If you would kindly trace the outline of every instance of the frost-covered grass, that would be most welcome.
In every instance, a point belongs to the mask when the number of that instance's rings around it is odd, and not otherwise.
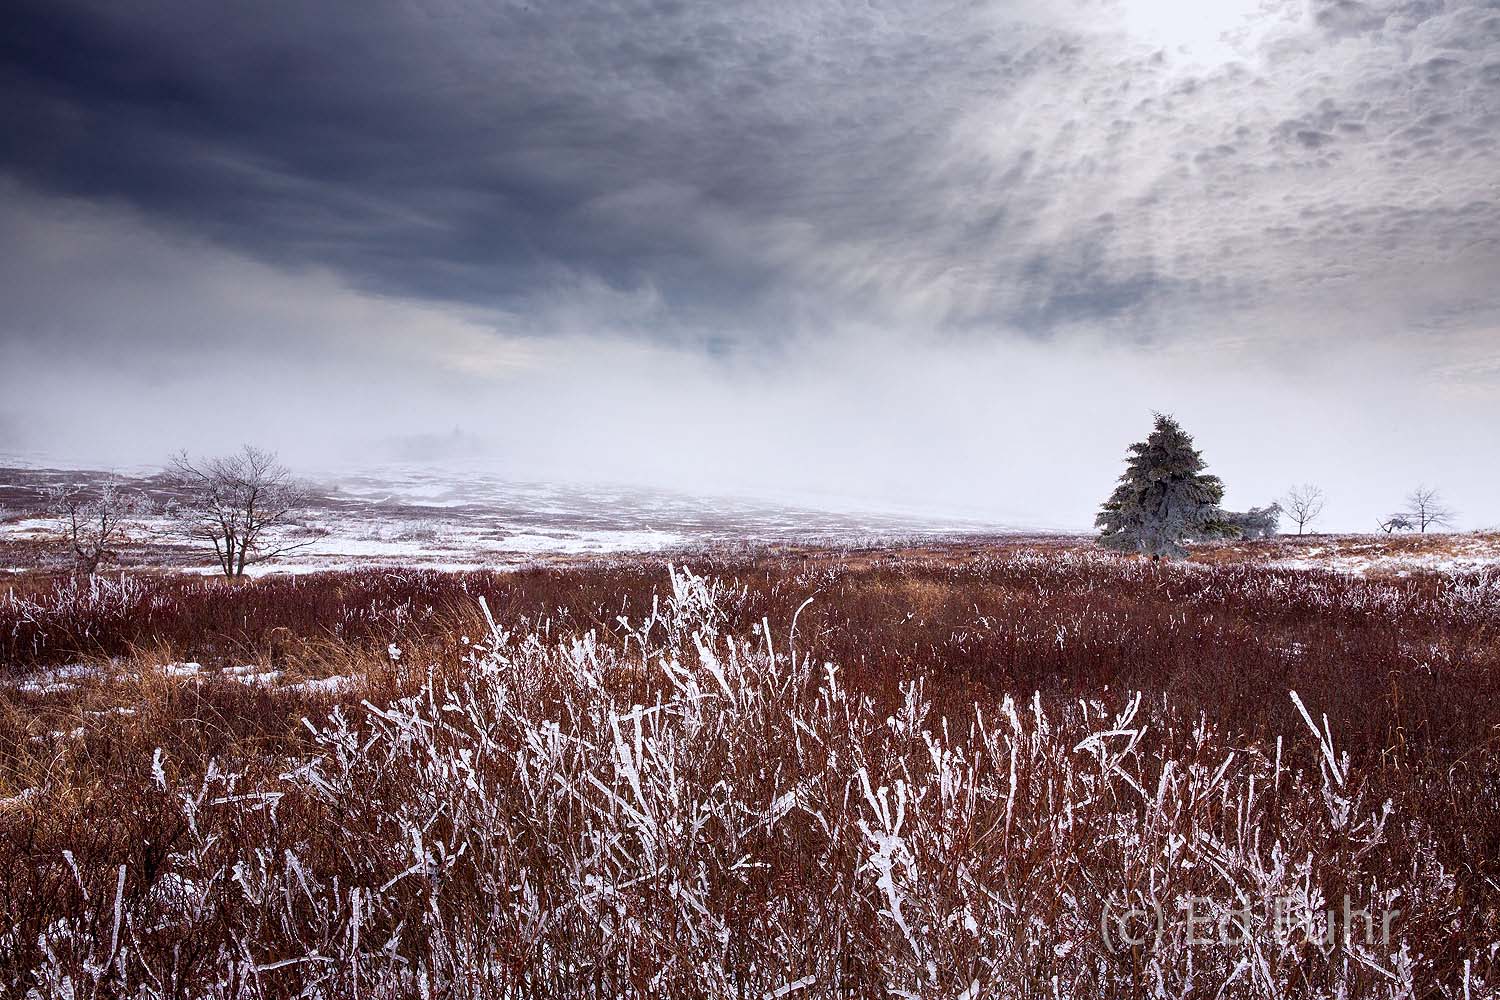
[[[1476,531],[1455,533],[1285,536],[1267,541],[1210,545],[1199,549],[1193,558],[1210,562],[1257,562],[1274,568],[1326,570],[1372,577],[1410,575],[1416,573],[1470,573],[1500,569],[1500,531]]]
[[[98,610],[99,629],[68,625],[71,648],[43,643],[57,669],[16,673],[0,694],[1,992],[8,996],[872,997],[1493,996],[1500,925],[1500,714],[1487,694],[1499,665],[1500,579],[1484,575],[1380,581],[1240,566],[1169,566],[1056,550],[981,551],[858,553],[724,561],[703,576],[637,563],[507,575],[391,574],[219,586],[175,579],[138,581],[130,593],[29,592],[28,621]],[[1389,942],[1323,941],[1303,924],[1347,898],[1376,921],[1396,910]],[[1142,936],[1129,910],[1163,914],[1163,933]],[[1296,926],[1282,935],[1263,921],[1279,905]],[[1249,932],[1205,930],[1252,913]],[[318,618],[345,623],[339,635],[315,633]],[[1191,900],[1201,941],[1181,920]]]

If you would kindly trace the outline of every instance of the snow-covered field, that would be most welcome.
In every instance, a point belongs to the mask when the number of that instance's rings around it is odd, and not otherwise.
[[[1271,560],[1270,565],[1279,568],[1331,570],[1359,575],[1401,575],[1416,572],[1473,572],[1500,566],[1500,536],[1493,533],[1465,533],[1435,536],[1425,544],[1401,545],[1405,538],[1393,543],[1383,536],[1339,536],[1311,544],[1292,555]]]
[[[491,475],[404,467],[335,476],[317,484],[305,516],[289,537],[298,547],[276,560],[248,568],[251,574],[400,566],[444,570],[515,567],[632,554],[665,554],[750,546],[889,546],[926,541],[1035,541],[1049,546],[1091,547],[1092,535],[1041,532],[1013,521],[930,516],[899,510],[860,509],[857,501],[829,500],[822,506],[740,497],[706,497],[618,486],[575,486],[508,481]],[[1247,561],[1275,568],[1321,570],[1372,577],[1431,572],[1466,572],[1500,567],[1500,531],[1427,535],[1289,535],[1271,541],[1204,546],[1194,552],[1194,561]],[[0,572],[32,569],[65,561],[55,521],[40,515],[40,490],[53,483],[90,481],[95,473],[0,465]],[[160,515],[143,519],[123,553],[125,566],[163,566],[190,572],[216,573],[212,552],[193,544],[170,518]],[[163,506],[173,498],[159,481],[145,475],[135,481]]]
[[[296,551],[250,572],[298,572],[378,566],[411,566],[436,569],[490,568],[622,553],[644,553],[743,544],[861,544],[933,536],[963,536],[1014,531],[1013,525],[885,511],[838,511],[755,499],[695,496],[625,487],[567,486],[506,481],[495,477],[406,468],[343,476],[318,483],[313,501],[295,534]],[[0,521],[0,547],[10,542],[9,568],[29,568],[45,556],[44,546],[56,540],[56,523],[38,515],[40,489],[53,483],[89,480],[86,472],[0,467],[0,509],[12,512]],[[212,553],[194,548],[170,518],[158,515],[142,520],[126,560],[214,573]],[[138,481],[163,506],[172,498],[156,481],[145,477]]]
[[[1210,562],[1244,562],[1275,569],[1318,570],[1368,578],[1400,577],[1426,573],[1463,574],[1500,568],[1500,531],[1480,531],[1459,533],[1283,536],[1272,540],[1207,546],[1194,555],[1195,560]]]

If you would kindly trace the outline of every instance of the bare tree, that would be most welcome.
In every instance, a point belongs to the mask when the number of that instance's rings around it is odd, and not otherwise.
[[[1292,522],[1296,524],[1298,536],[1304,534],[1305,528],[1319,517],[1324,509],[1326,498],[1324,491],[1314,484],[1306,483],[1291,488],[1280,502],[1282,508]]]
[[[228,579],[242,578],[247,566],[258,564],[310,543],[286,540],[282,529],[294,526],[307,498],[306,490],[272,452],[246,445],[232,455],[195,462],[183,451],[172,457],[166,470],[166,479],[176,495],[171,509],[194,536],[213,545],[221,572]]]
[[[1404,512],[1406,517],[1420,533],[1425,533],[1429,527],[1449,527],[1456,512],[1444,503],[1438,491],[1420,486],[1407,496],[1407,508]]]
[[[1388,535],[1398,531],[1408,531],[1413,529],[1414,523],[1404,514],[1396,513],[1379,522],[1379,528]]]
[[[130,524],[154,508],[149,499],[140,493],[122,488],[118,480],[110,478],[93,485],[70,484],[47,487],[42,491],[49,515],[59,521],[61,528],[71,547],[75,572],[83,576],[93,576],[103,564],[119,559],[118,547],[128,539]]]

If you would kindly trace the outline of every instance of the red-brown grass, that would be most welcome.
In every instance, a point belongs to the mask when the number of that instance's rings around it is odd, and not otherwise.
[[[1499,983],[1492,946],[1500,929],[1500,710],[1488,695],[1500,663],[1500,580],[1482,576],[1369,580],[1232,563],[1174,567],[1059,548],[934,548],[918,551],[702,556],[716,584],[637,560],[505,574],[379,572],[268,579],[238,588],[174,577],[138,578],[111,595],[48,583],[0,605],[0,634],[13,674],[0,705],[0,905],[15,923],[0,935],[0,979],[7,995],[254,996],[767,996],[962,996],[1278,996],[1479,996]],[[1111,908],[1203,898],[1214,912],[1294,895],[1403,910],[1388,945],[1320,948],[1254,935],[1244,942],[1192,944],[1173,932],[1131,948],[1107,941]],[[216,673],[243,663],[280,674],[265,684]],[[354,678],[340,690],[289,686],[325,674]],[[96,669],[80,676],[34,672],[83,660]],[[201,661],[204,671],[175,677],[160,665]]]

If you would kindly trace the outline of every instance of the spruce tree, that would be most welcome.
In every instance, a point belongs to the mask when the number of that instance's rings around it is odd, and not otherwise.
[[[1188,554],[1182,542],[1232,534],[1219,506],[1225,489],[1218,477],[1204,473],[1205,463],[1189,436],[1172,417],[1156,413],[1154,429],[1146,441],[1131,446],[1126,470],[1096,519],[1096,526],[1101,529],[1100,543],[1109,548],[1160,557],[1181,558]]]

